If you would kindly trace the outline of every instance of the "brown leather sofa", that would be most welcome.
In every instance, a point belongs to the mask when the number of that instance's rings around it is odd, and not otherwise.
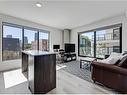
[[[95,82],[97,82],[101,83],[106,86],[111,88],[122,93],[127,93],[127,68],[119,67],[121,66],[116,65],[101,63],[100,63],[96,61],[95,61],[91,63],[92,67],[92,71],[91,72],[92,76],[92,80]]]

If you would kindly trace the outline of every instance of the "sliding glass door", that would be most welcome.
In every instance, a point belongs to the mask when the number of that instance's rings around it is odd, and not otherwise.
[[[121,43],[122,42],[121,39],[122,28],[121,23],[120,25],[108,27],[105,28],[95,29],[92,31],[79,33],[78,37],[79,36],[78,40],[80,41],[78,41],[79,45],[78,52],[79,56],[97,57],[98,58],[105,58],[105,55],[109,55],[113,52],[117,52],[120,53],[122,48]]]

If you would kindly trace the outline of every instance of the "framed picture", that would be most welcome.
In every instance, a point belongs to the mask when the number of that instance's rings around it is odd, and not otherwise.
[[[119,40],[120,38],[120,28],[115,28],[117,29],[113,29],[113,40]]]

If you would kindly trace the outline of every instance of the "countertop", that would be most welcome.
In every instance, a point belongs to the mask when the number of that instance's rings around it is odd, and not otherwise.
[[[23,53],[34,56],[45,55],[55,54],[57,53],[51,52],[42,51],[36,50],[26,50],[22,51]]]

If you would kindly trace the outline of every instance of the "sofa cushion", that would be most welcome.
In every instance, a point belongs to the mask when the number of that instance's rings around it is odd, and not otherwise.
[[[118,66],[122,67],[127,68],[127,55],[123,57],[118,65]]]
[[[127,54],[125,54],[121,56],[120,60],[122,60],[125,56],[126,58]]]
[[[117,65],[122,61],[120,59],[113,65]]]
[[[127,54],[127,51],[125,51],[121,54],[123,55]]]
[[[121,54],[119,53],[111,53],[111,55],[106,59],[100,60],[98,61],[104,63],[109,64],[118,64],[119,61],[121,57]]]

